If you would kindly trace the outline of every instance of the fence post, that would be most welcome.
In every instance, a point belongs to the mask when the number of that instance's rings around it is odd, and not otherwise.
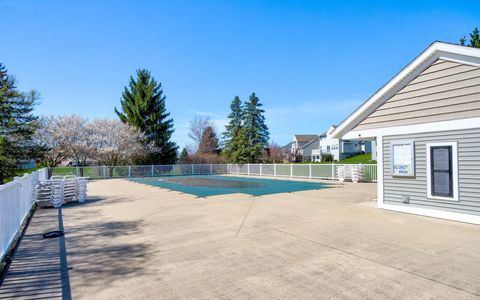
[[[335,165],[332,161],[332,163],[331,167],[332,165],[331,179],[334,180],[335,180]]]
[[[276,172],[277,174],[276,169],[276,163],[274,163],[274,177],[276,177]]]
[[[106,178],[106,167],[104,164],[103,169],[103,177]]]
[[[213,164],[210,164],[210,174],[213,175]]]
[[[292,179],[293,175],[293,163],[291,163],[290,166],[290,176]]]
[[[154,177],[154,167],[155,166],[151,165],[151,177]]]
[[[128,166],[128,177],[131,177],[131,166]]]
[[[250,175],[250,165],[251,164],[247,163],[247,175]]]
[[[191,169],[192,175],[194,175],[195,169],[194,164],[191,164]]]
[[[262,171],[263,164],[261,162],[260,165],[259,175],[262,176],[263,172]]]
[[[312,165],[310,162],[309,167],[309,178],[312,179]]]
[[[76,175],[78,178],[79,174],[79,168],[77,165],[76,170]]]

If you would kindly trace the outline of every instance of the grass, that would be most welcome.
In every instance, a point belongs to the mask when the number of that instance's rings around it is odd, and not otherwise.
[[[371,153],[367,153],[365,154],[361,154],[347,158],[341,161],[340,163],[349,164],[376,164],[376,160],[372,160],[372,156]]]
[[[333,163],[346,164],[376,164],[376,161],[371,159],[371,153],[367,153],[365,154],[360,154],[344,159],[339,162],[335,162]],[[333,162],[301,162],[301,164],[311,164],[309,163],[316,164],[330,164]]]

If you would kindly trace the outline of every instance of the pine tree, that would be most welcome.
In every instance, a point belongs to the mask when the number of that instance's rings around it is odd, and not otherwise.
[[[173,126],[173,119],[169,118],[170,114],[166,109],[165,97],[160,83],[157,82],[148,70],[142,69],[137,70],[137,78],[130,77],[129,85],[125,87],[122,95],[121,106],[121,112],[115,108],[115,112],[119,116],[120,120],[137,128],[146,135],[146,143],[152,143],[156,150],[140,163],[163,164],[171,164],[176,162],[178,148],[175,143],[170,140],[174,131]]]
[[[232,140],[230,145],[231,149],[227,157],[229,162],[234,163],[240,163],[240,164],[252,162],[250,158],[251,154],[251,144],[248,138],[247,133],[247,129],[242,127],[237,130],[235,137]]]
[[[469,34],[470,38],[470,44],[466,45],[467,40],[465,36],[463,36],[460,40],[459,44],[463,46],[473,47],[476,48],[480,48],[480,33],[477,27]]]
[[[0,183],[3,183],[4,179],[15,175],[19,167],[20,160],[24,160],[32,158],[35,151],[32,140],[32,136],[35,131],[35,122],[37,118],[32,113],[35,105],[39,97],[38,93],[34,91],[27,93],[22,93],[17,90],[14,78],[8,75],[5,67],[0,63]]]
[[[217,136],[213,127],[209,126],[207,126],[204,131],[201,138],[198,148],[197,153],[200,154],[219,154],[219,144]]]
[[[225,126],[226,130],[223,134],[223,154],[227,160],[233,163],[238,163],[241,162],[237,160],[239,156],[241,156],[238,148],[243,142],[238,139],[243,139],[242,135],[244,132],[240,130],[242,129],[243,117],[243,106],[240,99],[237,95],[232,101],[230,107],[231,111],[228,117],[230,122]],[[239,152],[235,154],[235,151]]]
[[[184,147],[181,152],[179,158],[179,162],[182,163],[186,163],[188,161],[189,157],[188,153],[186,148]]]
[[[245,133],[249,144],[248,158],[249,162],[253,163],[260,162],[263,155],[264,149],[268,146],[269,136],[269,131],[267,126],[265,123],[264,109],[261,109],[262,105],[259,100],[255,93],[252,93],[248,101],[245,105],[244,112],[244,121],[243,125],[245,129]]]
[[[231,111],[228,117],[230,119],[228,124],[224,127],[226,127],[226,131],[223,133],[223,137],[225,141],[225,144],[229,144],[227,143],[232,140],[236,133],[242,126],[243,110],[243,106],[241,101],[239,97],[237,96],[236,96],[231,103],[230,107]]]
[[[471,34],[470,32],[470,47],[480,48],[480,34],[478,28],[475,28]]]

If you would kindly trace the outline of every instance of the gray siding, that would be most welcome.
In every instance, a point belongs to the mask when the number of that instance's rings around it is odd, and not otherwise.
[[[384,203],[427,208],[469,214],[480,215],[480,128],[474,129],[427,133],[393,136],[385,136],[383,148],[384,154]],[[458,146],[458,171],[459,201],[447,201],[427,199],[426,143],[432,142],[457,142]],[[391,161],[390,148],[391,142],[397,140],[413,140],[415,143],[415,170],[416,176],[412,178],[391,177]],[[402,195],[406,195],[410,197],[410,204],[402,204]]]
[[[480,117],[480,67],[442,60],[438,60],[424,71],[406,86],[382,105],[352,130],[368,129],[407,125],[474,117]]]

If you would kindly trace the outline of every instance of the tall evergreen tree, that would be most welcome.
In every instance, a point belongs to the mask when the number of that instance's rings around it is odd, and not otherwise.
[[[465,36],[463,36],[460,40],[460,45],[465,46],[471,47],[480,48],[480,33],[478,28],[476,28],[469,34],[470,38],[470,44],[466,45],[467,40]]]
[[[228,161],[234,163],[241,163],[247,161],[247,156],[246,152],[244,148],[248,146],[246,139],[245,131],[242,130],[243,122],[243,105],[239,97],[237,95],[232,101],[230,107],[231,111],[228,117],[230,122],[225,126],[226,130],[223,134],[223,154]]]
[[[189,157],[188,153],[186,148],[184,147],[181,152],[179,158],[179,162],[182,163],[186,163],[188,161]]]
[[[19,161],[32,158],[35,149],[32,140],[33,133],[35,132],[35,122],[37,118],[32,114],[35,104],[39,97],[38,93],[34,91],[27,93],[22,93],[17,90],[14,78],[8,75],[5,67],[0,63],[0,183],[3,183],[5,178],[15,175],[19,167]]]
[[[139,129],[146,137],[146,143],[151,143],[155,146],[155,150],[141,163],[164,164],[171,164],[176,162],[178,148],[175,143],[170,140],[174,131],[173,126],[173,119],[169,118],[170,114],[166,109],[165,97],[160,83],[157,82],[148,70],[141,69],[136,72],[137,78],[130,77],[129,85],[124,88],[121,101],[121,111],[115,110],[121,121],[129,124]]]
[[[265,121],[264,110],[260,107],[264,106],[260,102],[258,97],[253,93],[252,93],[245,105],[244,112],[244,121],[243,125],[245,129],[245,133],[249,144],[248,158],[249,162],[253,163],[260,162],[262,158],[264,149],[268,146],[269,136],[269,131]]]
[[[242,127],[237,130],[235,137],[231,141],[230,145],[231,149],[227,157],[228,161],[232,163],[240,163],[240,164],[252,162],[250,158],[251,154],[251,144],[248,138],[247,133],[247,128]]]
[[[201,138],[198,148],[197,153],[202,154],[219,154],[219,144],[217,136],[212,126],[207,126],[204,131]]]

